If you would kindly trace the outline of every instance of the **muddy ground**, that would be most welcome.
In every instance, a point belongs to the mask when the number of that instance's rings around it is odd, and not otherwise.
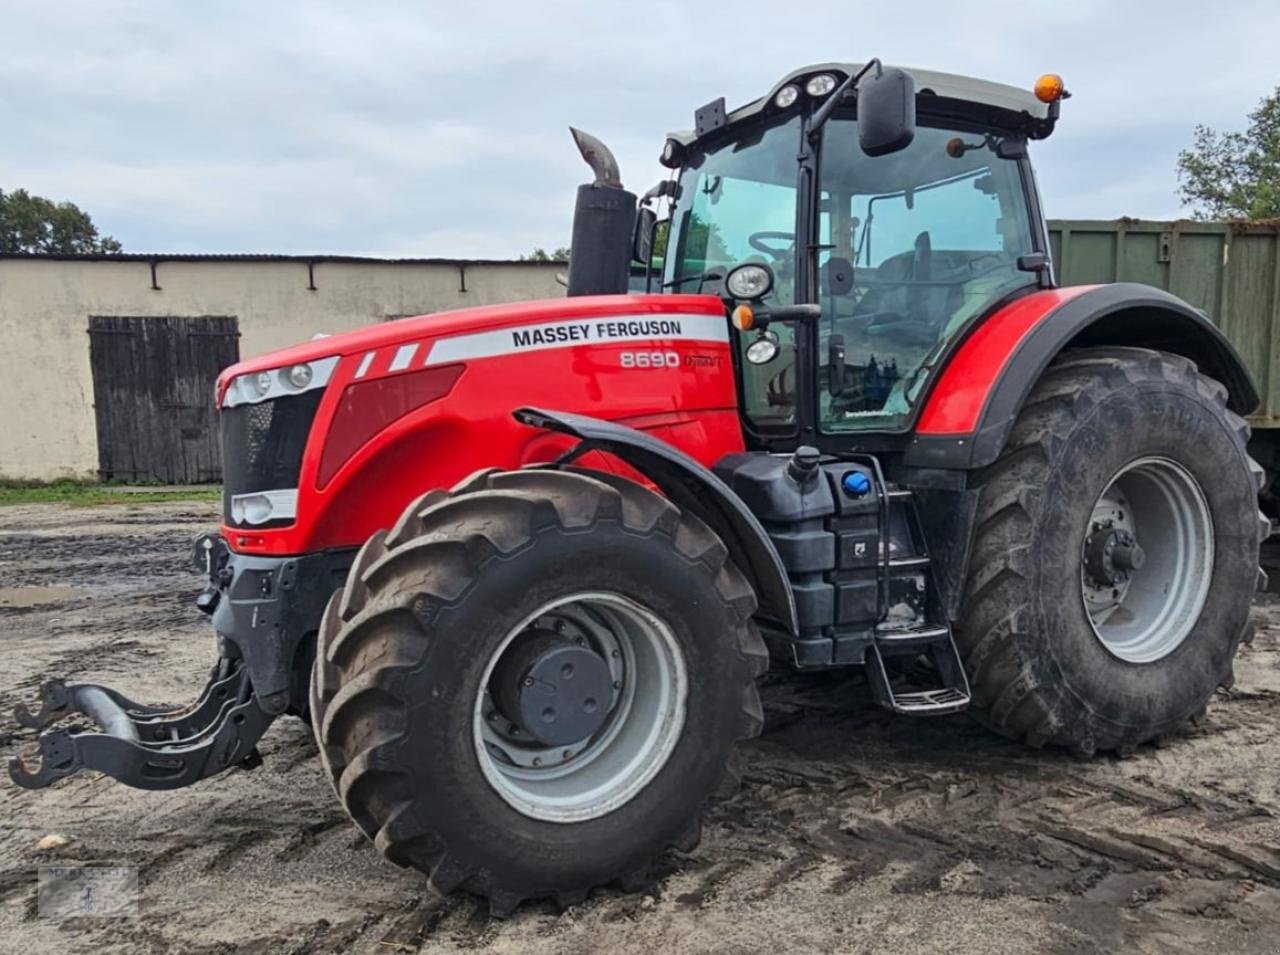
[[[34,793],[0,780],[0,952],[369,952],[481,950],[504,952],[817,950],[923,952],[1278,952],[1280,938],[1280,602],[1264,596],[1257,609],[1258,637],[1238,658],[1236,687],[1216,697],[1206,722],[1163,749],[1146,748],[1128,760],[1034,753],[994,737],[962,716],[930,721],[898,719],[873,707],[855,680],[773,680],[766,688],[766,734],[750,746],[744,790],[712,813],[697,851],[667,858],[662,877],[647,896],[602,892],[563,914],[547,904],[527,904],[510,921],[491,921],[485,907],[466,897],[436,898],[418,875],[386,864],[346,820],[322,776],[309,730],[297,720],[278,721],[262,744],[265,765],[171,793],[140,793],[87,773]],[[30,740],[6,715],[51,674],[114,684],[138,698],[168,703],[194,697],[214,652],[210,630],[190,601],[200,582],[184,565],[190,536],[216,522],[212,504],[164,504],[78,509],[52,505],[0,508],[0,754],[6,759]],[[142,915],[137,919],[48,921],[36,917],[36,867],[58,861],[139,866]],[[68,837],[66,846],[42,853],[36,841],[53,832]]]

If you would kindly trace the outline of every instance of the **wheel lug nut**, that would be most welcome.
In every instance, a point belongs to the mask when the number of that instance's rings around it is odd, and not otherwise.
[[[617,649],[613,649],[611,652],[611,656],[614,658],[620,657],[620,651]]]
[[[528,687],[533,685],[534,681],[532,677],[526,677],[524,681],[524,686]]]
[[[564,632],[566,628],[566,624],[563,620],[559,620],[555,622],[554,627],[555,631],[560,633]]]
[[[532,765],[536,767],[541,766],[542,762],[541,758],[535,757],[532,761]]]
[[[573,754],[571,750],[567,749],[563,751],[562,755],[564,759],[569,759]]]
[[[614,681],[613,686],[614,689],[621,689],[623,685],[622,681]]]

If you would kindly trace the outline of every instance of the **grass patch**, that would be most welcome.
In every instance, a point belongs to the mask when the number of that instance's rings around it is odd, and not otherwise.
[[[59,503],[74,507],[88,507],[125,504],[145,504],[181,501],[196,502],[214,502],[220,499],[221,489],[215,486],[167,487],[162,488],[132,487],[68,481],[49,483],[8,482],[0,483],[0,507],[7,506],[48,503]]]

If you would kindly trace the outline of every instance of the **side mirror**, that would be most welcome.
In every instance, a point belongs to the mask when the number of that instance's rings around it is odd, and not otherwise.
[[[857,116],[860,147],[866,155],[874,157],[889,154],[905,148],[913,141],[916,124],[915,93],[914,82],[909,74],[899,68],[885,67],[867,73],[857,84]]]
[[[657,222],[657,215],[653,210],[647,207],[641,206],[638,211],[633,234],[632,247],[632,260],[648,265],[652,255],[654,234]]]

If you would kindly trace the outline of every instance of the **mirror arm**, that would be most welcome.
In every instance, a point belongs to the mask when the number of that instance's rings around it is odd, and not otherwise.
[[[879,72],[882,68],[880,58],[873,58],[855,74],[848,76],[831,94],[811,119],[809,132],[810,138],[815,138],[817,134],[833,112],[842,101],[846,92],[857,84],[873,67]]]
[[[821,315],[821,309],[819,305],[813,304],[800,304],[789,306],[783,306],[767,308],[753,309],[757,323],[756,327],[767,327],[768,323],[775,322],[817,320]]]

